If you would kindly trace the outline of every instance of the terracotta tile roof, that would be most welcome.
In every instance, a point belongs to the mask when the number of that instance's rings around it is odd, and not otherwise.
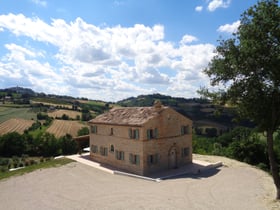
[[[156,116],[158,116],[160,111],[169,108],[167,107],[162,106],[160,107],[130,107],[114,108],[107,112],[98,116],[95,118],[89,121],[89,123],[98,123],[106,124],[127,125],[141,125],[148,121]]]

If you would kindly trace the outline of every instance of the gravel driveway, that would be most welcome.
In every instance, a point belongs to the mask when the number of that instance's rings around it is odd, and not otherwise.
[[[190,209],[239,210],[243,209],[250,210],[280,209],[279,202],[274,201],[275,191],[271,177],[264,172],[242,163],[222,157],[202,156],[197,155],[193,158],[215,162],[222,161],[225,166],[195,175],[186,175],[158,182],[154,182],[136,178],[118,175],[113,175],[86,165],[76,162],[57,168],[44,169],[20,176],[0,181],[0,209],[40,210],[61,209],[144,209]]]

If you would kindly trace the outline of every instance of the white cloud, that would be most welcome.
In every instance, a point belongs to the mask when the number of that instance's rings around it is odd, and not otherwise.
[[[36,17],[28,18],[21,14],[0,15],[0,27],[17,36],[17,43],[6,43],[5,47],[9,52],[0,58],[0,68],[1,86],[21,85],[48,93],[65,94],[109,101],[116,101],[130,96],[157,92],[184,97],[189,97],[207,81],[201,72],[213,57],[214,46],[209,44],[191,44],[198,39],[191,35],[184,35],[179,44],[165,41],[164,26],[158,25],[151,27],[140,24],[129,27],[116,26],[110,27],[100,27],[86,23],[81,17],[69,23],[61,19],[53,19],[51,23],[47,23]]]
[[[195,6],[195,11],[200,12],[203,10],[203,6],[197,6],[196,8]]]
[[[47,2],[43,0],[31,0],[34,4],[45,7],[47,6]]]
[[[191,35],[184,35],[180,42],[181,44],[185,44],[190,43],[196,41],[197,41],[199,40],[195,37]]]
[[[234,22],[231,24],[226,24],[219,27],[217,31],[220,32],[229,33],[233,33],[237,31],[239,26],[240,26],[240,22],[239,20],[235,22]]]
[[[231,0],[211,0],[209,3],[207,9],[208,7],[208,10],[212,12],[219,8],[225,8],[229,7],[229,6],[231,2]]]

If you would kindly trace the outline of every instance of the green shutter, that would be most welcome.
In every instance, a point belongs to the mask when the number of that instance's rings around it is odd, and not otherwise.
[[[138,155],[136,155],[136,165],[140,165],[140,156]]]
[[[135,139],[139,139],[139,129],[136,129],[135,132]]]
[[[119,153],[117,149],[115,152],[115,155],[116,159],[119,159],[118,156]]]
[[[159,160],[158,155],[159,154],[155,154],[154,157],[154,163],[157,164],[158,162],[158,158]]]
[[[122,150],[120,153],[120,159],[123,160],[124,160],[124,152]]]
[[[186,146],[185,151],[186,149],[185,156],[189,156],[189,147],[187,147]]]
[[[184,126],[181,126],[181,135],[184,135]]]
[[[130,163],[133,163],[133,154],[130,153],[129,155],[129,159]]]
[[[151,160],[150,155],[147,155],[147,164],[150,165],[151,165]]]
[[[151,139],[150,130],[148,128],[147,133],[147,139],[150,140]]]
[[[158,129],[156,127],[154,130],[154,137],[157,138],[158,138]]]
[[[128,132],[129,132],[129,137],[131,140],[132,136],[132,129],[130,128]]]

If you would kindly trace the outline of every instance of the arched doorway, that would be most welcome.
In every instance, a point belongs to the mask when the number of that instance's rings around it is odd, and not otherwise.
[[[177,168],[177,151],[175,147],[173,146],[172,146],[169,151],[168,157],[169,163],[169,167],[170,169],[174,169]]]

